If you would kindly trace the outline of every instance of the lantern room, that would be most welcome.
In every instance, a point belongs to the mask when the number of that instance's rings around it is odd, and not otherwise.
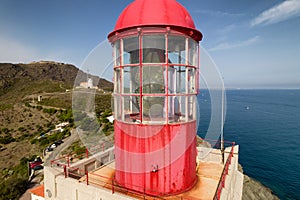
[[[192,121],[196,119],[195,106],[198,84],[198,43],[191,38],[176,31],[171,31],[169,27],[165,28],[154,28],[148,27],[145,29],[137,29],[135,35],[132,31],[123,38],[123,34],[117,35],[121,38],[113,42],[115,59],[114,70],[115,119],[126,123],[155,124],[182,123]]]
[[[114,112],[116,172],[115,177],[117,184],[126,188],[152,195],[166,195],[180,193],[194,186],[196,179],[196,123],[197,105],[196,107],[199,78],[199,42],[202,38],[202,34],[195,28],[192,18],[183,6],[174,0],[136,0],[123,11],[116,24],[114,31],[109,34],[108,38],[113,47],[114,63]]]

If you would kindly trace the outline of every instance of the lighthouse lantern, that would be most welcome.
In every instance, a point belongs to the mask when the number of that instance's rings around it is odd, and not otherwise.
[[[114,62],[114,106],[115,150],[116,164],[115,180],[118,185],[136,191],[153,195],[169,195],[183,192],[193,187],[196,181],[196,96],[198,91],[199,63],[199,45],[202,35],[195,27],[189,14],[184,7],[174,0],[136,0],[123,11],[118,20],[114,31],[110,33],[108,37],[113,46]]]

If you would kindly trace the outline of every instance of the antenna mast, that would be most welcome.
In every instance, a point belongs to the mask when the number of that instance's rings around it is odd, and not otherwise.
[[[224,86],[224,82],[222,82],[223,85],[221,95],[222,95],[221,100],[222,98],[221,106],[221,110],[222,108],[221,113],[221,139],[220,137],[221,143],[221,148],[222,160],[222,164],[224,164],[224,158],[225,160],[224,155],[225,151],[224,144],[224,90],[225,90]]]

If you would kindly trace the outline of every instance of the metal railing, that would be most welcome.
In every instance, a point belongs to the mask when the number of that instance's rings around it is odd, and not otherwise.
[[[234,150],[235,142],[232,142],[231,150],[225,163],[221,176],[219,181],[218,186],[213,199],[216,200],[220,200],[222,191],[225,186],[226,177],[227,177],[229,169],[230,163],[231,165],[232,158],[234,154]]]
[[[54,166],[63,168],[64,177],[66,178],[70,177],[71,178],[80,179],[88,185],[92,184],[93,185],[105,188],[111,190],[113,195],[116,192],[122,193],[122,194],[134,196],[140,199],[145,199],[162,200],[167,199],[165,194],[150,195],[145,192],[156,192],[158,191],[153,191],[149,188],[141,188],[142,192],[126,188],[121,186],[117,184],[114,177],[108,177],[75,167],[70,166],[73,160],[85,158],[89,158],[90,154],[87,148],[84,154],[79,155],[71,154],[63,156],[51,161],[51,167]],[[213,200],[220,200],[222,190],[225,186],[226,176],[228,175],[229,167],[231,163],[232,158],[234,154],[234,147],[235,143],[230,141],[231,146],[231,150],[229,154],[223,169],[216,191]],[[189,199],[182,196],[176,195],[172,195],[175,199],[182,200],[186,200]],[[100,149],[103,151],[107,150],[102,145],[92,148],[94,150]],[[131,186],[136,188],[141,187],[131,184]],[[230,142],[225,142],[228,144]]]
[[[66,165],[70,168],[70,164],[74,163],[84,158],[88,158],[96,153],[103,152],[111,147],[111,142],[107,141],[102,142],[104,143],[88,148],[86,148],[84,153],[78,155],[75,153],[71,153],[60,157],[50,161],[51,166],[55,165],[58,166],[62,166]]]

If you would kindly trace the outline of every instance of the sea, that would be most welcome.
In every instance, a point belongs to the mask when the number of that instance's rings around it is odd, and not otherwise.
[[[269,188],[281,199],[293,200],[297,199],[300,200],[300,90],[293,90],[289,89],[283,90],[275,90],[277,89],[267,90],[242,89],[238,90],[226,90],[226,114],[224,128],[223,132],[225,141],[233,141],[240,146],[239,157],[239,162],[242,166],[245,174],[258,181]],[[211,118],[211,103],[210,92],[207,90],[201,90],[198,99],[200,110],[200,118],[198,130],[198,135],[205,138]]]

